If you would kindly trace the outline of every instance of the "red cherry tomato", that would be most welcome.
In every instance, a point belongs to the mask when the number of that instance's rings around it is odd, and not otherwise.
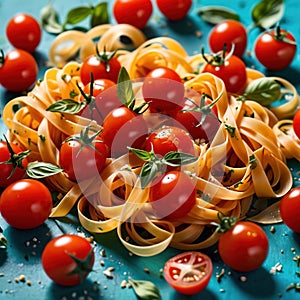
[[[295,56],[296,52],[296,44],[294,36],[289,32],[280,28],[275,30],[267,31],[261,34],[257,39],[254,46],[254,49],[256,57],[261,64],[270,70],[281,70],[289,66],[293,60]]]
[[[113,7],[113,13],[117,23],[122,24],[122,23],[131,25],[136,27],[142,30],[146,25],[152,14],[153,8],[151,0],[115,0]]]
[[[15,48],[21,49],[25,51],[34,52],[41,40],[41,34],[42,34],[40,25],[36,19],[29,15],[24,13],[19,13],[14,16],[8,23],[6,29],[6,34],[9,41]]]
[[[72,234],[65,234],[55,238],[48,243],[45,247],[42,254],[42,265],[45,272],[55,283],[65,286],[72,286],[80,284],[88,275],[92,270],[94,263],[94,253],[91,245],[86,238]]]
[[[209,34],[208,41],[210,48],[212,52],[216,53],[224,49],[224,44],[226,44],[227,50],[229,53],[233,44],[234,44],[234,50],[233,54],[239,57],[242,57],[245,51],[247,44],[247,32],[245,26],[240,22],[233,20],[226,20],[221,22],[213,27]]]
[[[238,56],[232,55],[229,57],[224,59],[224,61],[220,64],[208,63],[203,67],[203,72],[208,72],[213,74],[223,80],[226,88],[229,93],[241,93],[245,87],[247,80],[246,66],[242,60]]]
[[[142,115],[138,115],[128,108],[124,106],[120,107],[112,110],[106,117],[103,122],[103,129],[101,133],[101,136],[110,149],[111,151],[111,156],[114,157],[122,155],[128,152],[128,147],[141,148],[148,134],[148,127]]]
[[[159,9],[163,14],[166,18],[172,21],[178,21],[184,18],[188,13],[190,9],[192,4],[192,0],[156,0],[156,3]]]
[[[267,236],[263,229],[255,223],[247,221],[239,221],[227,231],[221,235],[218,245],[218,251],[224,263],[236,271],[247,272],[257,269],[262,265],[266,258],[268,253],[269,245]]]
[[[283,197],[280,202],[280,214],[283,221],[289,228],[298,233],[300,233],[299,211],[300,209],[300,187],[296,187],[291,190],[284,196]]]
[[[211,260],[208,256],[203,253],[194,251],[187,252],[181,253],[171,258],[165,263],[164,270],[164,277],[170,286],[180,293],[187,295],[194,295],[200,292],[205,289],[209,282],[211,278],[213,270],[213,265]]]
[[[1,161],[0,168],[0,187],[4,188],[5,187],[18,180],[23,178],[26,169],[28,164],[28,160],[25,156],[18,164],[19,157],[16,161],[16,155],[21,154],[19,153],[23,152],[18,146],[12,143],[10,143],[10,145],[14,153],[10,153],[9,148],[7,142],[2,141],[1,143],[0,141],[0,163]],[[14,171],[15,172],[12,172],[14,168],[14,164],[17,166]],[[12,163],[5,163],[3,162],[8,162],[9,161]]]
[[[187,215],[196,203],[196,192],[195,185],[191,178],[183,172],[174,170],[166,173],[159,177],[155,179],[151,185],[149,198],[155,215],[160,219],[165,218],[172,220],[177,220],[175,219],[181,218]]]
[[[174,114],[179,110],[180,110],[181,106],[184,101],[184,86],[180,77],[175,71],[169,68],[165,67],[158,67],[149,72],[146,76],[143,83],[142,90],[143,96],[145,101],[149,103],[149,108],[150,112],[155,113],[160,113],[169,115]]]
[[[293,121],[293,129],[297,137],[300,139],[300,109],[299,109],[294,116]]]
[[[51,213],[52,205],[52,199],[51,194],[47,187],[42,183],[33,179],[21,179],[6,187],[1,196],[0,201],[0,211],[5,221],[13,227],[20,229],[32,229],[37,227],[44,223]]]
[[[35,60],[32,55],[25,51],[20,49],[16,49],[6,53],[8,54],[4,57],[3,51],[0,60],[0,84],[5,88],[13,92],[22,92],[28,90],[35,82],[37,78],[38,72],[38,66]]]
[[[80,77],[83,84],[86,85],[91,82],[91,72],[93,75],[94,80],[101,79],[108,79],[116,83],[118,79],[118,77],[121,67],[121,65],[117,58],[105,52],[101,54],[94,54],[88,57],[83,61],[80,71]]]
[[[59,161],[61,167],[67,175],[70,180],[78,181],[89,178],[95,176],[101,172],[105,165],[108,154],[108,150],[106,144],[100,138],[96,137],[90,141],[85,141],[78,136],[71,136],[64,141],[61,146],[59,153]]]

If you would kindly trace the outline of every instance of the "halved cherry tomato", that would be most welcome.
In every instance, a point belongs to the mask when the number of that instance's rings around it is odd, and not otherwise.
[[[212,52],[216,53],[223,50],[225,43],[227,47],[227,52],[231,50],[233,43],[234,45],[234,50],[233,54],[239,57],[242,57],[245,51],[247,44],[247,32],[245,26],[241,22],[233,20],[226,20],[221,22],[213,27],[209,34],[208,41],[210,48]]]
[[[36,19],[30,15],[23,13],[18,13],[11,19],[9,21],[6,28],[6,34],[9,41],[14,47],[26,51],[30,52],[34,52],[41,40],[41,35],[42,33],[40,25]]]
[[[299,211],[300,209],[300,187],[296,187],[291,190],[285,195],[283,197],[280,201],[280,214],[283,221],[289,228],[298,233],[300,233]]]
[[[293,118],[293,129],[297,137],[300,139],[300,108],[296,113]]]
[[[42,265],[45,272],[55,283],[65,286],[73,286],[82,283],[92,270],[94,263],[95,255],[92,247],[86,238],[73,234],[65,234],[55,238],[48,243],[45,247],[42,254]]]
[[[23,50],[19,49],[15,49],[8,52],[5,57],[3,52],[1,53],[0,60],[0,84],[5,88],[10,91],[15,92],[22,92],[28,90],[35,82],[37,78],[38,72],[38,66],[33,56],[29,53]]]
[[[32,179],[22,179],[12,183],[7,187],[5,189],[1,195],[0,202],[0,211],[5,221],[13,227],[20,229],[32,229],[37,227],[44,223],[51,213],[52,205],[52,197],[50,192],[46,186],[39,181]]]
[[[124,23],[125,24],[129,24],[138,28],[143,29],[146,25],[152,14],[153,8],[151,0],[115,0],[113,7],[113,13],[116,20],[120,24]]]
[[[192,0],[156,0],[156,3],[159,9],[163,14],[166,18],[172,21],[178,21],[184,18],[188,13],[190,9],[192,4]]]
[[[221,258],[225,264],[235,270],[243,272],[248,272],[259,268],[265,260],[267,256],[269,247],[268,238],[264,230],[258,225],[252,222],[246,221],[239,221],[221,235],[218,245],[218,250]]]
[[[149,197],[155,215],[160,219],[165,218],[175,220],[182,217],[186,216],[194,206],[196,202],[196,191],[195,184],[189,176],[183,172],[174,170],[175,171],[169,171],[162,175],[157,178],[155,178],[151,185]]]
[[[169,284],[173,288],[180,293],[187,295],[194,295],[200,292],[206,288],[211,278],[213,270],[213,265],[211,260],[206,254],[199,252],[193,251],[181,253],[171,258],[165,263],[164,270],[164,277]]]

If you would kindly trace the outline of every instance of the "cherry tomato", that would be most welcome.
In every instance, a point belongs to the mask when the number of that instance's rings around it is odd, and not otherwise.
[[[108,79],[116,83],[118,79],[118,77],[121,67],[121,65],[117,58],[111,53],[107,53],[105,52],[101,54],[100,53],[94,54],[86,58],[83,62],[81,66],[80,73],[80,77],[83,84],[86,85],[91,82],[91,72],[93,75],[94,80],[101,79]]]
[[[293,60],[295,56],[296,52],[296,44],[294,36],[289,32],[278,27],[274,30],[264,32],[258,37],[254,45],[254,49],[256,57],[261,64],[270,70],[281,70],[289,66]]]
[[[289,228],[298,233],[300,233],[300,229],[299,214],[298,214],[300,207],[300,187],[296,187],[291,190],[284,196],[282,198],[280,202],[280,214],[283,221]]]
[[[165,67],[159,67],[150,71],[146,76],[143,83],[142,90],[143,96],[145,101],[149,103],[149,108],[150,112],[155,113],[160,113],[169,115],[174,114],[181,108],[180,106],[184,101],[184,86],[180,77],[175,71],[169,68]]]
[[[124,154],[128,152],[128,147],[141,148],[148,134],[148,127],[142,115],[138,115],[130,109],[125,106],[120,107],[112,110],[106,117],[103,122],[103,129],[101,133],[102,138],[111,150],[111,156],[116,157]]]
[[[200,292],[205,289],[209,282],[211,278],[213,270],[213,265],[211,260],[208,256],[203,253],[194,251],[190,251],[181,253],[171,258],[165,263],[164,270],[164,277],[170,286],[180,293],[187,295],[194,295]]]
[[[16,181],[23,178],[26,169],[28,164],[28,161],[26,157],[22,157],[22,153],[24,153],[18,146],[12,143],[9,144],[13,152],[11,153],[7,142],[3,141],[0,144],[0,187],[4,188]],[[16,167],[14,171],[12,170]],[[8,162],[10,163],[3,163]]]
[[[28,90],[35,82],[37,78],[38,72],[38,66],[35,60],[31,54],[23,50],[16,49],[7,53],[5,58],[3,52],[0,58],[0,84],[5,88],[13,92],[22,92]]]
[[[195,185],[190,177],[183,172],[174,170],[173,171],[169,171],[155,179],[151,185],[149,198],[155,215],[160,219],[165,218],[172,220],[177,220],[175,219],[181,218],[187,215],[196,203],[196,192]]]
[[[203,67],[203,72],[208,72],[213,74],[223,80],[226,88],[229,93],[241,93],[245,87],[247,80],[247,76],[246,67],[243,61],[239,57],[232,55],[229,57],[223,59],[225,60],[221,60],[221,63],[208,63]]]
[[[187,131],[178,127],[172,126],[165,126],[152,132],[147,138],[145,142],[145,150],[149,152],[152,151],[157,155],[162,156],[162,157],[169,152],[174,151],[179,151],[185,153],[192,154],[190,155],[195,155],[194,143],[191,137]]]
[[[240,22],[233,20],[226,20],[221,22],[213,27],[209,34],[208,41],[210,48],[212,52],[216,53],[224,49],[224,44],[226,44],[227,50],[229,53],[233,44],[234,44],[234,50],[233,54],[239,57],[242,57],[245,51],[247,44],[247,32],[245,26]]]
[[[104,168],[108,154],[108,150],[106,145],[103,140],[98,137],[93,138],[89,137],[84,137],[75,135],[68,138],[62,143],[59,153],[59,159],[60,165],[70,180],[78,181],[96,176]]]
[[[55,238],[48,243],[45,247],[42,254],[42,265],[45,272],[55,283],[65,286],[73,286],[82,283],[92,270],[94,263],[94,252],[92,247],[86,238],[73,234],[65,234]]]
[[[51,213],[52,205],[52,200],[51,193],[45,185],[39,181],[32,179],[22,179],[12,183],[7,187],[5,189],[1,195],[0,202],[0,211],[5,221],[13,227],[20,229],[32,229],[37,227],[44,223]]]
[[[299,109],[294,116],[293,121],[293,129],[297,137],[300,139],[300,109]]]
[[[122,23],[131,25],[140,29],[143,29],[146,25],[152,14],[153,8],[151,0],[115,0],[113,7],[113,13],[117,23],[122,24]]]
[[[257,269],[262,265],[266,258],[268,253],[269,245],[267,236],[263,229],[255,223],[247,221],[239,221],[228,230],[221,235],[218,245],[218,251],[224,263],[236,271],[247,272]]]
[[[184,18],[188,13],[190,9],[192,4],[192,0],[156,0],[156,3],[159,9],[163,14],[166,18],[172,21],[178,21]]]
[[[15,48],[21,49],[25,51],[34,52],[41,40],[41,28],[37,20],[30,15],[23,13],[19,13],[14,16],[8,23],[6,29],[6,34],[9,41]]]

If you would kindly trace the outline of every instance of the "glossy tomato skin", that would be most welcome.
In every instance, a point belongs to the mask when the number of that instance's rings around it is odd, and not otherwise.
[[[267,236],[263,229],[255,223],[247,221],[239,221],[227,231],[221,235],[218,245],[218,251],[224,263],[236,271],[247,272],[257,269],[263,264],[268,254],[269,244]]]
[[[6,34],[9,41],[15,48],[21,49],[25,51],[31,52],[31,53],[35,51],[41,40],[42,31],[40,26],[38,22],[35,18],[30,15],[23,13],[17,13],[8,23],[6,29]]]
[[[296,113],[293,118],[293,129],[297,137],[300,139],[300,108]]]
[[[163,14],[165,17],[171,21],[178,21],[184,18],[188,13],[190,9],[192,4],[192,0],[156,0],[156,3],[159,9]]]
[[[117,23],[122,24],[128,24],[138,28],[143,29],[146,25],[152,14],[153,8],[151,0],[115,0],[113,7],[113,13]]]
[[[91,244],[83,237],[72,234],[65,234],[55,238],[48,243],[45,247],[42,254],[42,265],[45,272],[55,283],[64,286],[74,286],[80,284],[88,275],[92,270],[94,263],[94,253]],[[85,260],[84,267],[72,274],[71,273],[78,267],[74,259],[70,255],[74,256],[78,259]]]
[[[15,49],[8,52],[4,59],[4,63],[0,67],[0,84],[5,88],[10,91],[15,92],[22,92],[28,90],[35,82],[37,78],[38,72],[38,66],[35,60],[31,54],[23,50],[19,49]]]
[[[300,187],[296,187],[291,190],[285,195],[283,197],[280,201],[280,214],[283,221],[289,228],[298,233],[300,233],[299,211],[300,209]]]
[[[247,45],[247,32],[245,26],[241,22],[234,20],[226,20],[221,22],[213,27],[209,34],[208,41],[210,48],[212,52],[216,53],[224,49],[224,44],[226,44],[226,48],[229,53],[234,43],[234,50],[233,54],[239,57],[242,57],[246,49]]]
[[[52,205],[52,200],[51,193],[45,185],[39,181],[32,179],[22,179],[14,182],[6,188],[1,195],[0,202],[0,211],[5,221],[13,227],[19,229],[32,229],[37,227],[44,223],[51,213]]]
[[[15,170],[12,175],[13,165],[11,164],[4,164],[3,162],[9,161],[11,156],[7,146],[6,142],[2,141],[1,143],[0,141],[0,162],[2,162],[0,165],[0,187],[3,188],[7,187],[7,186],[16,181],[23,178],[26,169],[28,164],[28,161],[26,157],[22,159],[22,168],[18,167]],[[10,145],[13,150],[15,154],[21,153],[22,151],[18,146],[12,143]]]
[[[93,54],[86,58],[83,62],[80,69],[80,77],[83,84],[86,85],[91,82],[91,72],[93,75],[94,80],[101,79],[108,79],[116,83],[117,83],[118,77],[121,67],[121,65],[117,58],[118,57],[111,57],[108,61],[104,61],[100,58],[98,54]],[[107,64],[109,64],[109,68],[108,69]]]
[[[166,218],[171,220],[175,220],[183,217],[187,215],[194,206],[196,202],[196,191],[195,184],[188,175],[180,171],[175,170],[169,171],[155,179],[151,185],[149,197],[154,213],[159,219]]]
[[[189,295],[194,295],[200,292],[206,288],[211,278],[213,270],[213,265],[211,259],[205,254],[200,252],[194,251],[190,251],[181,253],[171,258],[165,263],[164,270],[164,277],[170,286],[174,288],[178,292],[182,294]]]
[[[226,89],[229,93],[241,93],[244,89],[246,85],[247,80],[247,76],[246,67],[243,61],[238,57],[232,54],[229,58],[225,59],[224,64],[217,66],[208,63],[203,67],[203,72],[208,72],[215,75],[224,81]]]
[[[281,70],[289,66],[293,60],[295,56],[296,52],[296,45],[276,38],[276,30],[271,30],[273,31],[268,31],[261,34],[257,39],[254,45],[254,50],[256,57],[261,64],[270,70]],[[291,33],[281,29],[281,35],[285,35],[285,38],[295,42],[295,38]]]
[[[146,76],[143,83],[142,90],[143,96],[145,101],[149,103],[149,109],[151,113],[160,113],[168,115],[172,115],[176,113],[180,109],[182,104],[184,101],[184,86],[182,81],[179,75],[173,70],[167,67],[159,67],[150,71]]]
[[[75,181],[79,181],[96,176],[102,171],[105,165],[108,154],[108,150],[107,146],[102,139],[96,137],[91,144],[83,144],[81,140],[71,138],[62,143],[59,153],[59,161],[61,167],[67,175],[69,179]]]
[[[148,127],[146,122],[142,115],[138,115],[126,106],[122,106],[112,110],[106,117],[103,122],[103,129],[101,133],[101,136],[110,149],[112,157],[116,157],[129,152],[128,147],[138,148],[142,148],[145,140],[148,134]]]

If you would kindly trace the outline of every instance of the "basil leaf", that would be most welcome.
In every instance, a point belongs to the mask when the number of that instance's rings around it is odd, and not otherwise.
[[[0,227],[0,249],[7,249],[8,243],[8,242],[5,236],[4,236],[2,227]]]
[[[121,102],[127,106],[134,101],[134,94],[131,80],[130,79],[129,75],[125,67],[122,67],[120,71],[118,76],[117,93],[119,98]]]
[[[148,162],[143,165],[140,173],[141,187],[143,189],[147,187],[147,186],[153,179],[159,171],[159,164],[158,164],[155,162]]]
[[[79,23],[88,17],[92,12],[92,7],[82,6],[81,7],[77,7],[75,8],[70,10],[67,15],[65,23],[68,24],[74,25]]]
[[[75,101],[71,99],[63,99],[65,100],[60,100],[50,105],[46,110],[46,111],[57,112],[65,113],[74,114],[78,113],[84,107],[84,103],[80,103]]]
[[[205,6],[201,8],[200,8],[197,13],[203,20],[211,24],[215,25],[225,20],[230,19],[238,21],[240,21],[240,17],[239,16],[235,11],[225,7],[221,6]]]
[[[143,150],[130,147],[127,148],[134,153],[137,157],[144,161],[150,161],[153,156],[154,155],[150,152]]]
[[[271,27],[281,20],[282,17],[284,13],[284,0],[264,0],[256,4],[252,10],[251,16],[256,26],[263,27],[261,28],[267,29]]]
[[[100,3],[93,8],[90,24],[91,27],[94,27],[102,24],[106,24],[110,23],[109,20],[109,15],[107,6],[108,6],[106,2],[102,2],[104,3]]]
[[[245,99],[253,100],[259,103],[264,106],[268,106],[269,105],[273,102],[279,99],[280,99],[281,93],[281,87],[279,83],[275,80],[271,78],[263,77],[264,78],[259,78],[250,82],[246,88],[243,96],[247,98]]]
[[[171,151],[164,155],[163,162],[168,165],[171,166],[179,166],[188,164],[193,162],[197,160],[197,157],[193,155],[186,153],[175,151]]]
[[[41,25],[43,29],[49,33],[56,34],[58,34],[62,32],[63,31],[63,27],[60,23],[58,14],[54,8],[49,4],[41,9],[40,13]]]
[[[134,280],[130,278],[129,281],[133,288],[135,293],[139,298],[139,299],[146,300],[160,300],[161,298],[160,292],[159,291],[157,287],[152,282],[143,280]]]
[[[30,178],[39,179],[54,175],[59,173],[63,171],[64,170],[50,163],[42,162],[32,162],[30,163],[29,163],[26,169],[26,173]]]

